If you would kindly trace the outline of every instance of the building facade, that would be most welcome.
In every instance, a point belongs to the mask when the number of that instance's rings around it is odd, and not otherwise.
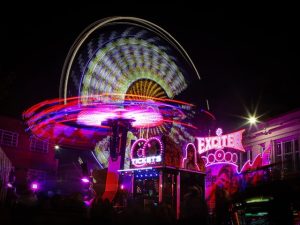
[[[57,161],[55,158],[55,152],[53,144],[52,144],[47,141],[38,139],[25,132],[25,127],[22,122],[16,119],[2,116],[0,118],[0,146],[4,154],[7,158],[11,163],[12,170],[11,175],[13,178],[15,187],[20,190],[27,187],[32,182],[38,182],[42,185],[46,186],[46,180],[51,180],[55,175],[57,167]]]
[[[10,172],[12,169],[12,164],[8,157],[7,157],[5,153],[0,146],[0,202],[1,202],[5,199],[7,191],[7,185],[9,181],[9,176]]]
[[[272,170],[279,172],[280,179],[289,177],[290,176],[296,176],[300,174],[300,149],[299,145],[300,141],[300,110],[296,110],[261,123],[255,127],[250,128],[247,133],[244,140],[244,145],[247,152],[242,156],[241,167],[247,159],[253,162],[260,155],[265,154],[269,154],[267,158],[269,162],[264,162],[263,165],[272,164]]]

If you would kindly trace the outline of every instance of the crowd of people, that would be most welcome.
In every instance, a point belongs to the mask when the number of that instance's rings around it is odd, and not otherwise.
[[[198,186],[191,185],[181,199],[180,218],[176,220],[175,209],[166,204],[149,205],[146,210],[142,207],[143,203],[126,196],[126,207],[116,207],[117,204],[109,202],[109,199],[95,198],[89,201],[83,197],[81,193],[74,193],[71,195],[54,194],[50,195],[41,191],[34,191],[24,188],[24,191],[16,195],[10,188],[7,194],[7,200],[5,205],[7,214],[5,217],[7,224],[23,224],[25,220],[33,224],[91,224],[139,224],[142,222],[144,224],[192,224],[193,221],[198,221],[202,224],[212,224],[209,216],[209,209],[207,202],[212,200],[215,204],[215,217],[213,224],[224,225],[231,223],[230,206],[230,197],[236,190],[234,185],[232,172],[229,167],[224,167],[218,172],[217,180],[207,189],[206,200],[202,188]],[[192,158],[191,156],[186,159]],[[189,160],[195,162],[194,160]]]
[[[136,201],[128,199],[128,205],[121,210],[115,207],[108,199],[96,198],[88,203],[83,197],[81,193],[75,193],[66,196],[58,194],[51,196],[43,192],[35,192],[27,190],[17,196],[10,196],[0,210],[1,225],[29,224],[33,225],[40,224],[62,224],[66,225],[71,224],[89,225],[100,224],[106,225],[115,224],[147,224],[160,224],[164,225],[173,224],[189,224],[195,219],[202,221],[206,214],[204,200],[197,191],[192,191],[186,195],[183,202],[184,206],[182,207],[183,213],[181,218],[177,221],[173,208],[166,204],[161,204],[149,206],[145,209]],[[188,208],[192,209],[190,212]],[[201,204],[198,206],[199,201]]]

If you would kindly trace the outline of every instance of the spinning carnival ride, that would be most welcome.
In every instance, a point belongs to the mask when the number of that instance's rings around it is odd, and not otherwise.
[[[113,17],[98,21],[91,25],[81,33],[72,46],[66,59],[61,76],[60,89],[60,99],[45,101],[30,108],[23,115],[29,128],[35,136],[53,140],[56,144],[91,149],[96,147],[97,156],[103,166],[108,167],[110,157],[118,162],[118,154],[125,154],[125,159],[129,152],[130,141],[139,138],[147,138],[160,135],[168,135],[177,145],[184,140],[190,142],[194,140],[193,136],[189,133],[188,128],[193,127],[189,120],[194,114],[193,105],[176,100],[180,95],[186,91],[191,81],[201,79],[192,61],[184,49],[173,37],[160,27],[148,21],[131,17]],[[122,146],[120,151],[117,146]]]
[[[87,148],[93,148],[96,142],[92,140],[98,140],[102,137],[109,137],[117,135],[114,130],[114,126],[121,126],[126,124],[127,128],[130,128],[132,133],[138,135],[141,129],[150,129],[159,126],[168,126],[168,124],[175,124],[187,127],[196,128],[192,125],[184,122],[187,117],[184,108],[191,108],[193,105],[179,101],[168,99],[164,99],[154,98],[137,95],[121,95],[124,99],[122,103],[115,101],[115,98],[119,98],[120,94],[109,93],[91,97],[86,97],[89,99],[82,104],[82,97],[75,97],[69,98],[65,101],[57,99],[44,101],[28,109],[23,115],[30,130],[38,137],[44,139],[49,139],[56,143],[72,147],[79,146]],[[105,102],[97,100],[105,97]]]
[[[117,93],[116,97],[114,101],[120,103],[124,101],[126,95],[129,101],[132,94],[135,100],[139,95],[141,100],[157,98],[174,99],[186,91],[191,82],[201,79],[191,59],[181,45],[167,32],[158,26],[148,21],[137,18],[127,17],[113,17],[98,21],[86,28],[79,36],[71,48],[65,62],[61,77],[60,90],[60,98],[66,102],[68,98],[72,97],[83,96],[80,102],[84,104],[88,101],[90,97],[98,96],[98,101],[106,102],[112,100],[105,96],[101,95],[107,93]],[[138,133],[132,134],[129,132],[128,137],[134,139],[137,137],[149,137],[163,134],[167,134],[178,144],[184,140],[194,141],[193,136],[189,134],[188,130],[179,123],[174,123],[170,122],[161,124],[156,126],[141,128]],[[101,162],[107,166],[108,151],[102,151],[109,148],[109,137],[103,137],[97,145],[96,149]],[[188,104],[183,107],[188,117],[193,117],[192,107]]]

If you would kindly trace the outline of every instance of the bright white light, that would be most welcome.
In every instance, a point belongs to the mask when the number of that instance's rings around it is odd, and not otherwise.
[[[56,150],[60,149],[59,145],[56,145],[54,146],[55,150]]]
[[[253,116],[251,116],[248,120],[250,124],[255,124],[257,122],[257,118]]]
[[[37,190],[38,188],[38,184],[36,183],[32,183],[31,187],[33,190]]]
[[[89,179],[85,177],[80,180],[84,183],[89,183]]]

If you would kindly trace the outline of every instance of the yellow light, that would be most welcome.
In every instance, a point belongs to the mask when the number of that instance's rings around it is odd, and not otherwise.
[[[257,122],[257,118],[253,116],[251,116],[248,120],[250,124],[255,124]]]
[[[258,198],[253,198],[246,200],[246,203],[255,203],[264,202],[268,202],[273,199],[272,197],[266,198],[260,197],[256,197]]]

